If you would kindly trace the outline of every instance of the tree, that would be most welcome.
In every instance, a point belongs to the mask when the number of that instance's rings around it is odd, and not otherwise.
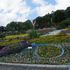
[[[52,16],[52,14],[48,14],[44,16],[43,15],[43,19],[44,27],[48,27],[52,26],[51,20]]]
[[[6,29],[7,27],[7,31],[12,31],[13,32],[18,31],[19,33],[23,33],[27,30],[32,28],[32,24],[30,20],[28,20],[24,22],[9,22],[11,23],[7,24]]]
[[[70,18],[67,19],[63,21],[59,24],[59,28],[65,28],[70,26]]]
[[[39,29],[37,28],[43,28],[44,26],[43,20],[42,17],[38,17],[32,21],[36,21],[35,28]]]
[[[32,22],[29,20],[28,20],[24,22],[25,28],[26,30],[31,29],[32,29]]]
[[[65,10],[66,16],[66,18],[70,18],[70,7],[69,7]]]
[[[17,30],[17,23],[16,22],[12,22],[8,24],[7,25],[6,27],[7,31],[13,31]]]
[[[0,26],[0,32],[5,32],[6,30],[7,29],[3,26]]]
[[[52,14],[52,19],[53,23],[56,23],[53,25],[57,26],[59,25],[57,24],[66,19],[65,12],[64,10],[58,10],[56,11]]]

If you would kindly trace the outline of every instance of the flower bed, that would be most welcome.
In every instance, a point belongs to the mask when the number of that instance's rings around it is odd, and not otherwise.
[[[27,48],[30,44],[29,43],[25,41],[20,41],[22,42],[17,43],[4,46],[1,46],[0,52],[0,56],[5,56],[10,54],[17,53],[24,49],[25,48]]]
[[[62,52],[61,48],[60,48],[53,46],[40,46],[42,47],[38,47],[38,51],[37,52],[40,57],[49,58],[55,57],[61,54],[61,50]]]

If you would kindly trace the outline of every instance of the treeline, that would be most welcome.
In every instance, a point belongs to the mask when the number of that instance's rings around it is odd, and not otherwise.
[[[14,21],[9,23],[9,25],[8,23],[6,27],[2,26],[0,26],[0,32],[4,32],[15,33],[25,33],[27,30],[32,29],[32,22],[29,20],[28,20],[24,22],[14,22]]]
[[[69,7],[65,10],[55,10],[57,11],[50,13],[52,14],[47,14],[44,16],[40,17],[40,16],[34,19],[33,21],[36,21],[35,26],[36,29],[43,28],[54,27],[58,29],[60,29],[65,28],[70,26],[70,7]],[[14,32],[18,32],[25,33],[27,30],[32,29],[32,22],[29,20],[28,20],[24,22],[14,22],[14,21],[9,23],[9,24],[6,25],[6,27],[2,26],[0,26],[0,32],[5,32],[3,31],[11,32],[9,31]]]
[[[32,28],[32,24],[30,20],[28,20],[24,22],[12,22],[8,24],[7,25],[6,27],[7,31],[16,31],[24,33],[26,31]]]
[[[51,14],[46,14],[45,16],[41,17],[40,16],[33,20],[36,21],[35,27],[38,28],[51,27],[62,28],[69,27],[70,25],[70,7],[69,7],[65,10],[56,10],[54,13],[53,10]]]

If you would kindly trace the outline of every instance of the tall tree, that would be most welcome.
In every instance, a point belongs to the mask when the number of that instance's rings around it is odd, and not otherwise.
[[[17,23],[16,22],[12,22],[8,24],[7,25],[6,27],[8,31],[15,31],[17,28]]]
[[[65,12],[64,10],[59,10],[55,11],[52,15],[52,20],[55,24],[57,27],[58,23],[59,23],[64,20],[66,19]]]
[[[66,16],[68,18],[70,18],[70,7],[69,7],[65,10]]]
[[[53,15],[50,14],[48,14],[44,16],[43,15],[43,19],[44,27],[48,27],[52,26],[51,20],[51,16]]]
[[[42,17],[38,17],[35,19],[33,20],[36,21],[35,28],[43,28],[44,26],[44,25]]]

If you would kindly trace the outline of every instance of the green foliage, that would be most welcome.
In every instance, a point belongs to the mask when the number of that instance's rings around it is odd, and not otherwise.
[[[52,26],[51,19],[51,14],[48,14],[42,17],[38,17],[35,19],[34,20],[36,21],[35,28],[42,28],[46,27],[44,28]]]
[[[42,17],[36,17],[38,18],[34,19],[36,21],[35,28],[39,29],[37,28],[43,28],[44,26],[43,20]]]
[[[48,14],[44,16],[43,17],[43,21],[44,27],[48,27],[52,26],[52,24],[51,20],[52,14]]]
[[[5,33],[0,33],[0,38],[4,39],[3,38],[5,37]]]
[[[7,29],[3,26],[0,26],[0,32],[5,32],[6,30]]]
[[[13,35],[5,36],[5,39],[9,40],[10,39],[14,39],[23,37],[23,38],[28,36],[28,34],[19,34],[17,35]]]
[[[59,23],[64,20],[66,19],[65,13],[64,10],[58,10],[56,11],[52,14],[52,20],[54,24],[54,26],[58,26],[60,24],[56,24]]]
[[[69,7],[65,10],[66,16],[68,18],[70,18],[70,7]]]
[[[70,43],[70,35],[62,35],[64,36],[60,35],[55,35],[57,36],[53,35],[55,36],[49,36],[37,38],[30,40],[31,43],[41,43],[39,44],[44,43],[44,44],[47,43],[64,43],[65,42]]]
[[[13,44],[18,43],[23,40],[10,40],[12,41],[0,42],[0,46],[3,46]]]
[[[8,32],[9,31],[15,32],[16,31],[20,33],[24,33],[26,30],[31,29],[32,29],[32,24],[30,20],[28,20],[24,22],[12,22],[8,24],[7,24],[6,28]]]
[[[69,7],[65,10],[55,10],[57,11],[50,13],[52,14],[46,14],[46,15],[42,17],[38,17],[35,19],[34,20],[36,21],[35,28],[38,28],[36,29],[40,28],[44,28],[54,26],[54,27],[58,27],[59,25],[59,23],[68,18],[70,18],[70,7]]]
[[[29,33],[29,37],[32,39],[33,38],[37,38],[41,35],[39,34],[34,30],[33,30]]]
[[[4,42],[0,42],[1,47],[2,46],[11,44],[18,43],[21,41],[28,39],[27,36],[28,38],[28,34],[21,34],[19,35],[12,35],[3,37],[3,40]],[[3,35],[4,35],[4,34],[3,33]],[[1,39],[0,38],[0,40],[1,40]],[[7,41],[5,41],[5,40],[6,40]]]
[[[65,20],[60,23],[58,28],[65,28],[70,26],[70,18],[69,18]]]

